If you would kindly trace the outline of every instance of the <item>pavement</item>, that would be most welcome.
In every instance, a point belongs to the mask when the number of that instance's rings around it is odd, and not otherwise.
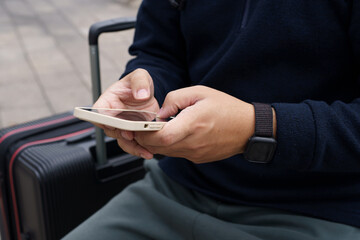
[[[91,85],[87,36],[89,27],[96,22],[112,18],[137,16],[136,14],[141,0],[4,0],[0,0],[0,128],[6,127],[60,113],[71,110],[76,106],[92,105],[91,94]],[[102,84],[103,90],[116,81],[123,71],[126,63],[130,57],[127,52],[133,38],[133,29],[119,33],[108,33],[101,35],[99,42]]]

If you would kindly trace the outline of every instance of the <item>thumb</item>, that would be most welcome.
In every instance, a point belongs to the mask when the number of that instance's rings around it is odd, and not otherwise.
[[[148,72],[146,70],[142,69],[136,69],[131,75],[129,81],[130,79],[130,84],[132,92],[134,98],[138,100],[146,100],[150,98],[153,94],[153,86],[152,79]]]
[[[184,88],[170,92],[167,95],[162,106],[162,107],[158,113],[158,117],[161,118],[168,118],[177,114],[179,109],[181,110],[193,105],[198,101],[202,99],[201,94],[197,91],[196,87],[187,87],[189,88]]]

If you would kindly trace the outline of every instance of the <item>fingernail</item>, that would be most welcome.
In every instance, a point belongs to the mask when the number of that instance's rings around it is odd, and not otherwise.
[[[149,97],[149,92],[145,89],[141,89],[137,91],[136,95],[137,99],[144,99]]]

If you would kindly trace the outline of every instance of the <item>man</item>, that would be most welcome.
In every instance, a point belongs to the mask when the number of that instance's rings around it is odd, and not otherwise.
[[[128,152],[149,159],[156,153],[169,156],[159,162],[150,159],[145,165],[148,171],[145,179],[131,185],[97,213],[69,235],[66,239],[267,239],[352,239],[360,239],[360,77],[360,1],[331,0],[323,1],[297,0],[279,1],[259,0],[223,1],[188,0],[181,9],[173,8],[168,0],[144,0],[139,10],[134,42],[129,51],[137,57],[129,62],[122,78],[108,89],[96,103],[94,107],[127,108],[155,111],[161,117],[177,116],[157,132],[128,132],[104,127],[107,135],[117,138],[119,146]]]

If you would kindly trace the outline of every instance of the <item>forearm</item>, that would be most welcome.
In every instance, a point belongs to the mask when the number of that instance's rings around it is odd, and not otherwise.
[[[358,98],[351,103],[346,103],[338,101],[331,104],[319,101],[314,101],[308,100],[301,103],[295,104],[274,103],[273,106],[276,111],[278,147],[273,162],[275,166],[304,171],[329,171],[358,172],[360,168],[360,133],[358,129],[360,129],[360,103]]]

